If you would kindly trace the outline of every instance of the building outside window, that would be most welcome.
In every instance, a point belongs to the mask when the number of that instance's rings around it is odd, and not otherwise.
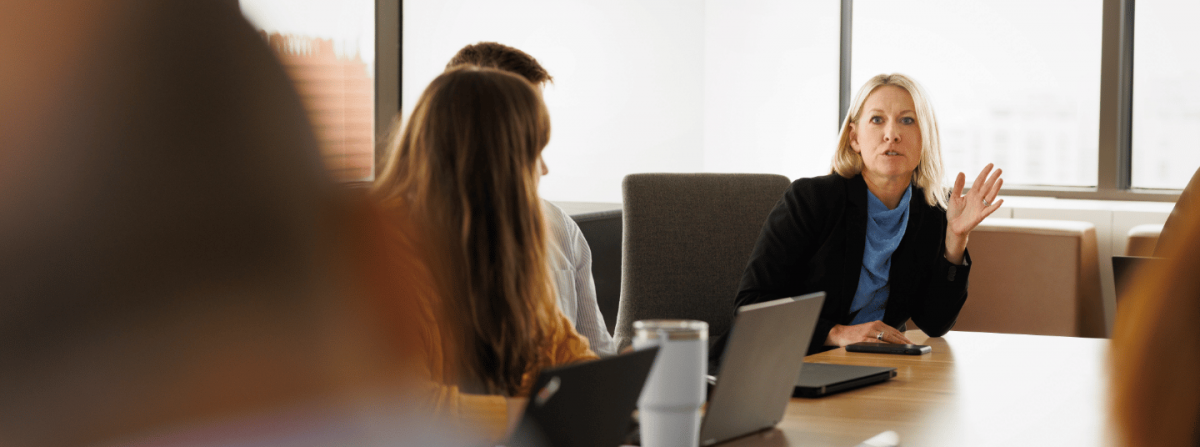
[[[309,114],[327,166],[335,178],[342,181],[367,180],[373,178],[374,144],[374,113],[375,13],[373,0],[240,0],[241,9],[276,53],[294,83]]]

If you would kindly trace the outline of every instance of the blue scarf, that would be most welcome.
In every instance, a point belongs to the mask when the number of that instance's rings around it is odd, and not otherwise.
[[[868,189],[868,215],[866,233],[866,240],[858,286],[851,307],[851,312],[858,312],[851,325],[879,320],[883,318],[890,289],[889,280],[891,257],[903,238],[909,217],[909,205],[912,189],[911,184],[905,192],[896,208],[890,210],[872,193]]]

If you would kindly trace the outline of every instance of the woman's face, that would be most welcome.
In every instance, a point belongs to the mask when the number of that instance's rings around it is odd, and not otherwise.
[[[912,97],[904,88],[888,85],[875,89],[866,100],[857,122],[851,124],[850,142],[852,149],[863,158],[863,176],[884,177],[907,181],[920,162],[922,143],[920,129]]]

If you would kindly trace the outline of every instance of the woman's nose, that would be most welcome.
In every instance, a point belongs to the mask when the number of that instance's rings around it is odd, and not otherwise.
[[[893,126],[889,124],[884,129],[884,138],[885,142],[900,142],[900,136]]]

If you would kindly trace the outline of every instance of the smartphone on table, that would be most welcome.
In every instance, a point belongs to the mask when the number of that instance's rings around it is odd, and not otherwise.
[[[861,342],[845,346],[848,352],[873,353],[912,355],[922,355],[932,352],[931,346],[926,345],[904,344],[876,343],[871,342]]]

